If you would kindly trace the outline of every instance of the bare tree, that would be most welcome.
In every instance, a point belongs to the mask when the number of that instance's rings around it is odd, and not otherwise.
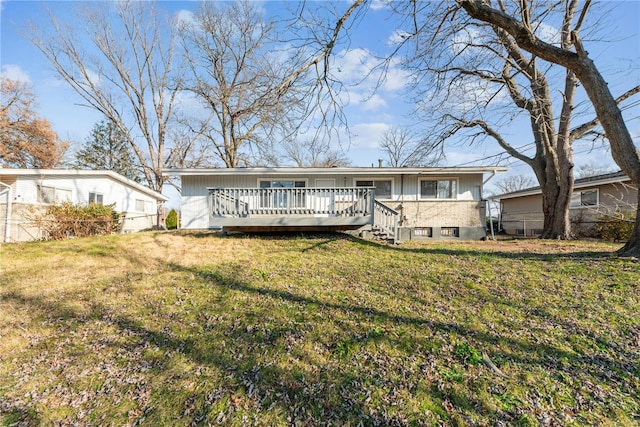
[[[599,121],[593,120],[572,129],[578,80],[573,72],[541,60],[520,47],[505,29],[477,20],[460,11],[460,4],[449,2],[442,3],[400,4],[393,9],[397,13],[411,18],[395,54],[410,46],[404,62],[414,77],[414,93],[423,101],[421,108],[428,104],[427,116],[436,118],[433,134],[439,135],[442,141],[452,137],[466,135],[471,142],[487,138],[493,139],[510,155],[529,165],[533,170],[542,190],[544,221],[542,238],[571,238],[569,207],[573,184],[573,141],[593,132]],[[579,2],[573,0],[554,4],[531,2],[500,3],[504,13],[526,16],[526,22],[532,32],[544,33],[555,43],[565,49],[569,48],[572,31],[580,30],[584,20],[583,14],[576,20]],[[518,147],[511,143],[508,133],[511,125],[522,126],[518,119],[520,113],[527,115],[534,143]],[[555,22],[556,16],[562,27],[554,33],[546,21]],[[563,86],[554,85],[559,70],[564,70]],[[618,103],[636,93],[640,88],[636,87],[619,98]],[[554,103],[560,112],[559,116],[554,115]]]
[[[532,177],[525,175],[519,174],[521,175],[516,175],[510,176],[494,181],[493,184],[501,193],[509,193],[518,191],[533,187],[536,185],[536,181]]]
[[[314,51],[313,44],[297,46],[290,40],[278,40],[275,21],[265,19],[259,6],[249,0],[225,4],[210,2],[203,3],[193,19],[185,20],[182,25],[183,41],[191,77],[186,87],[200,99],[210,114],[199,120],[204,129],[203,136],[208,140],[218,158],[228,167],[278,162],[273,155],[282,144],[286,153],[299,150],[291,145],[302,129],[305,141],[313,138],[314,142],[301,142],[299,148],[320,148],[327,139],[319,131],[320,125],[310,135],[308,126],[316,115],[327,121],[327,109],[339,107],[337,99],[333,98],[333,87],[319,67],[325,67],[337,35],[329,36],[332,41]],[[340,19],[349,17],[349,9]],[[289,156],[294,162],[302,159]],[[304,161],[318,162],[318,158]],[[340,27],[344,21],[335,24]],[[342,161],[337,157],[332,161]]]
[[[168,166],[166,157],[170,143],[167,139],[167,130],[172,118],[180,85],[179,76],[180,66],[176,61],[175,38],[175,26],[157,10],[153,2],[126,1],[94,4],[78,12],[73,24],[60,21],[52,13],[49,27],[32,28],[29,34],[31,40],[50,62],[59,76],[74,89],[90,107],[100,112],[122,132],[133,150],[149,187],[160,192],[166,179],[162,174],[162,168]]]
[[[610,173],[614,172],[609,166],[592,163],[584,164],[577,168],[576,174],[576,178],[584,178],[596,176]]]
[[[50,123],[36,114],[35,109],[35,98],[28,84],[0,76],[0,165],[25,168],[52,168],[60,166],[62,158],[69,145],[67,141],[61,140],[51,127]]]
[[[480,129],[471,139],[483,135],[496,139],[509,154],[529,164],[538,163],[534,169],[545,194],[545,237],[570,237],[568,209],[573,183],[572,141],[583,136],[596,126],[601,124],[611,145],[614,159],[636,184],[640,173],[640,155],[631,138],[617,104],[621,99],[638,91],[636,87],[617,99],[612,96],[604,80],[582,46],[579,34],[591,2],[587,0],[579,11],[578,0],[554,3],[541,2],[537,8],[534,1],[507,2],[496,0],[497,8],[492,7],[492,0],[458,0],[442,2],[388,2],[392,9],[404,16],[403,22],[409,24],[409,29],[396,34],[402,41],[381,65],[384,70],[409,42],[413,40],[413,58],[422,58],[421,66],[413,69],[423,75],[455,75],[454,79],[436,79],[432,93],[447,93],[447,98],[455,98],[460,93],[471,93],[475,105],[488,104],[503,92],[489,89],[491,84],[500,84],[519,108],[527,112],[536,141],[536,154],[531,158],[516,150],[483,116],[471,118],[459,113],[443,115],[442,120],[450,126],[442,128],[441,138],[445,139],[463,129]],[[544,71],[554,63],[566,69],[561,113],[556,128],[548,85],[544,80]],[[571,129],[574,98],[578,81],[583,85],[596,112],[597,119]],[[546,28],[556,12],[560,12],[560,40],[555,44],[544,40],[537,34]],[[473,68],[461,67],[456,61],[466,56],[476,60],[487,54],[496,56],[501,69],[486,68],[483,62]],[[620,253],[640,256],[640,218],[636,222],[634,234]],[[469,76],[481,79],[481,85],[469,86],[466,80]],[[468,41],[463,48],[456,48],[461,33]],[[419,75],[413,77],[416,86],[424,82]],[[549,162],[553,165],[541,171],[538,166]],[[431,65],[430,59],[436,59],[439,65]],[[358,7],[367,5],[359,2]],[[557,197],[550,197],[554,191]]]
[[[225,4],[203,3],[193,18],[182,23],[183,42],[192,76],[186,87],[198,96],[211,114],[201,122],[207,126],[203,135],[209,140],[217,155],[227,167],[236,167],[247,162],[247,157],[243,155],[243,150],[257,149],[261,142],[273,136],[273,131],[286,116],[288,105],[294,98],[287,99],[278,89],[279,84],[288,77],[288,70],[272,51],[274,23],[263,21],[258,5],[244,1]]]
[[[582,23],[591,4],[590,0],[585,1],[576,24],[567,29],[566,42],[559,47],[546,42],[536,35],[524,6],[527,2],[521,1],[521,15],[514,15],[506,13],[503,2],[498,0],[498,9],[485,0],[457,0],[457,4],[472,18],[489,24],[500,31],[507,33],[512,41],[525,51],[549,62],[563,66],[578,79],[584,88],[593,106],[600,124],[603,128],[610,144],[613,159],[629,177],[637,188],[640,196],[640,150],[635,146],[624,120],[616,99],[611,93],[606,82],[583,46],[579,31]],[[640,257],[640,197],[638,197],[636,219],[632,236],[619,253],[629,256]]]
[[[349,165],[349,161],[343,153],[332,148],[329,142],[325,140],[314,140],[312,139],[299,142],[291,141],[285,142],[282,147],[285,153],[283,157],[285,161],[292,161],[298,167],[341,167]]]
[[[387,162],[390,167],[405,167],[436,166],[443,160],[444,156],[441,144],[432,142],[428,139],[424,137],[420,138],[418,134],[406,128],[392,127],[383,134],[380,143],[380,148],[384,151],[387,156]]]

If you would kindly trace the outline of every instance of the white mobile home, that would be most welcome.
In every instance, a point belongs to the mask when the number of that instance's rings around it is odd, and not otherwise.
[[[106,205],[115,203],[115,210],[123,215],[122,232],[131,232],[149,228],[156,224],[158,216],[158,202],[167,201],[166,197],[112,171],[45,169],[10,169],[0,168],[0,237],[3,242],[25,241],[43,238],[42,231],[34,228],[28,217],[30,212],[51,203],[67,201],[77,204],[100,203]]]
[[[219,169],[166,169],[164,174],[181,177],[182,194],[181,207],[183,229],[223,228],[227,230],[262,231],[293,230],[358,230],[364,233],[375,233],[394,240],[421,238],[448,238],[479,239],[485,237],[485,202],[482,191],[488,176],[507,169],[494,167],[416,168],[241,168]]]

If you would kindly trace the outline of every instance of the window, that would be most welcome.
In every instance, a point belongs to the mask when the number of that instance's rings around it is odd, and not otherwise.
[[[91,192],[89,192],[89,203],[91,204],[93,203],[101,205],[103,204],[103,195],[99,193]]]
[[[269,181],[260,181],[259,185],[261,189],[289,189],[291,190],[276,191],[270,192],[266,191],[262,192],[260,200],[260,207],[265,208],[303,208],[305,205],[305,193],[302,189],[306,187],[306,181],[280,180],[271,180]]]
[[[572,193],[570,204],[570,208],[576,208],[594,206],[598,206],[598,190],[596,189],[594,190],[590,190]]]
[[[50,203],[67,201],[71,201],[72,195],[71,190],[63,189],[47,186],[38,186],[38,202],[45,203]]]
[[[459,237],[459,228],[457,227],[442,227],[440,231],[442,232],[440,233],[442,237]]]
[[[38,199],[39,202],[46,203],[53,203],[55,200],[55,188],[53,187],[43,186],[39,186]]]
[[[375,187],[375,194],[376,198],[391,198],[392,192],[392,180],[356,180],[356,187]]]
[[[145,212],[145,202],[144,200],[136,199],[135,202],[135,210],[138,212]]]
[[[455,199],[457,196],[457,180],[424,180],[420,182],[420,197],[423,199]]]
[[[432,237],[432,228],[430,227],[416,227],[414,230],[414,234],[415,236],[426,237]]]

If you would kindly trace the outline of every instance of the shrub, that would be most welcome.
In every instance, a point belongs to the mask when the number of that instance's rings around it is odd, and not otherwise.
[[[625,241],[629,239],[633,230],[635,219],[634,213],[630,211],[622,212],[617,214],[605,215],[599,218],[599,221],[596,228],[597,230],[598,237],[606,240],[617,241]]]
[[[70,202],[63,202],[50,205],[46,207],[43,213],[35,215],[33,219],[34,224],[46,232],[46,238],[56,240],[63,239],[69,237],[82,237],[96,235],[111,234],[119,231],[121,216],[114,208],[115,204],[109,205],[94,204],[84,205],[74,204]]]
[[[171,230],[177,229],[178,225],[178,217],[177,213],[175,209],[171,209],[165,221],[166,229]]]

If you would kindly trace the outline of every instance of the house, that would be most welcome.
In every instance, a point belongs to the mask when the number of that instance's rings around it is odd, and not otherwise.
[[[623,212],[636,210],[638,199],[638,189],[632,185],[628,176],[622,172],[617,172],[585,178],[576,179],[570,205],[570,217],[573,233],[582,237],[594,236],[597,224],[601,221],[603,216],[619,215]],[[527,236],[539,235],[542,231],[544,220],[542,209],[542,195],[540,187],[536,187],[495,196],[491,199],[500,201],[500,219],[501,227],[507,234]]]
[[[43,238],[41,230],[37,229],[29,219],[34,211],[54,202],[70,201],[75,204],[99,203],[104,204],[115,204],[115,210],[123,215],[121,230],[126,233],[149,228],[156,224],[158,213],[157,203],[167,201],[166,197],[112,171],[45,169],[10,169],[0,168],[0,241],[7,242],[25,241]]]
[[[163,174],[180,177],[182,185],[181,214],[182,229],[216,229],[250,231],[323,231],[354,230],[366,234],[374,234],[394,240],[455,238],[466,239],[480,239],[485,237],[485,202],[482,192],[484,183],[493,175],[507,169],[495,167],[381,168],[336,167],[332,168],[240,168],[218,169],[166,169]]]

